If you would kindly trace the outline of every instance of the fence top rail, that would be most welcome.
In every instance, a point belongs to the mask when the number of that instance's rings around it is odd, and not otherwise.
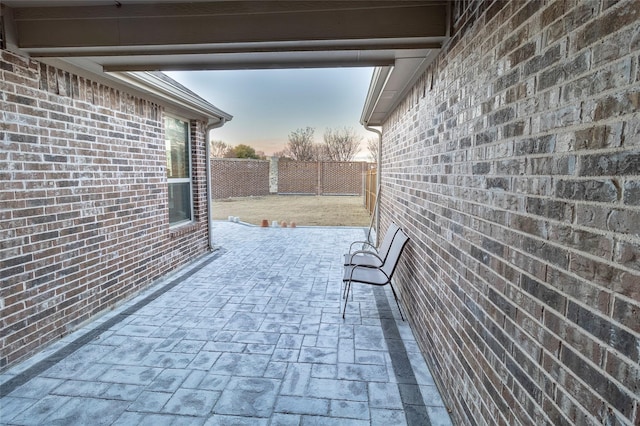
[[[269,160],[256,159],[246,158],[227,158],[215,157],[211,157],[212,162],[213,161],[218,161],[247,162],[264,162],[269,163]]]

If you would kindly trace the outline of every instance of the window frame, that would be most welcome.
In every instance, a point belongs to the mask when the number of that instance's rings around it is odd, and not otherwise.
[[[191,123],[189,119],[177,115],[169,114],[165,114],[163,120],[165,147],[165,175],[167,178],[167,207],[169,211],[169,225],[170,229],[175,228],[194,223],[195,222],[194,211],[193,182],[192,151]],[[168,177],[168,171],[167,160],[168,154],[166,148],[166,142],[168,141],[167,128],[167,119],[172,119],[186,124],[186,142],[187,147],[186,151],[188,155],[188,177],[178,178],[172,178]],[[189,183],[189,218],[180,220],[172,223],[169,202],[169,185],[174,184],[179,184],[182,183]]]

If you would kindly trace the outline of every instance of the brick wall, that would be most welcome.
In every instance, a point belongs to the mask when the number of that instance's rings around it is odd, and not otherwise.
[[[161,276],[207,250],[206,183],[204,145],[205,123],[192,121],[194,184],[194,224],[169,230],[168,219],[165,144],[163,134],[163,109],[157,104],[102,84],[1,50],[0,63],[0,257],[0,369],[19,361],[53,340],[71,332],[79,324],[139,291]]]
[[[368,169],[368,164],[363,162],[323,162],[321,171],[322,181],[321,189],[323,194],[336,194],[363,195],[364,175]]]
[[[220,199],[234,197],[261,196],[269,195],[269,183],[270,169],[268,160],[234,159],[212,158],[211,162],[212,184],[212,199]]]
[[[318,162],[280,161],[275,157],[270,160],[229,159],[213,158],[211,170],[212,178],[212,199],[220,199],[234,197],[261,196],[272,193],[287,194],[342,195],[363,195],[363,175],[369,169],[369,164],[364,162]]]
[[[278,193],[285,194],[318,194],[318,162],[286,161],[279,161],[278,170]]]
[[[557,1],[463,1],[454,7],[455,33],[433,65],[428,69],[385,124],[382,157],[382,229],[395,219],[412,237],[396,279],[420,343],[456,423],[465,425],[592,424],[640,425],[640,1]]]
[[[280,161],[278,168],[278,193],[283,194],[346,195],[363,195],[363,175],[368,169],[368,163],[362,162],[312,162],[290,161]]]

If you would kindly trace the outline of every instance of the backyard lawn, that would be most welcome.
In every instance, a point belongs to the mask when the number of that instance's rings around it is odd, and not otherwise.
[[[260,226],[262,220],[267,220],[270,226],[274,220],[280,223],[286,221],[289,227],[293,221],[298,226],[368,226],[370,222],[370,217],[364,206],[362,196],[326,196],[272,195],[268,196],[233,198],[213,201],[213,220],[228,220],[229,216],[238,217],[240,221]]]

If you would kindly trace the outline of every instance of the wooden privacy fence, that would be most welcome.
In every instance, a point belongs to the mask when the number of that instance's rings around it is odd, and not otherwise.
[[[374,211],[376,202],[377,180],[377,169],[373,168],[367,170],[365,174],[364,193],[365,198],[364,202],[365,206],[371,216]]]

